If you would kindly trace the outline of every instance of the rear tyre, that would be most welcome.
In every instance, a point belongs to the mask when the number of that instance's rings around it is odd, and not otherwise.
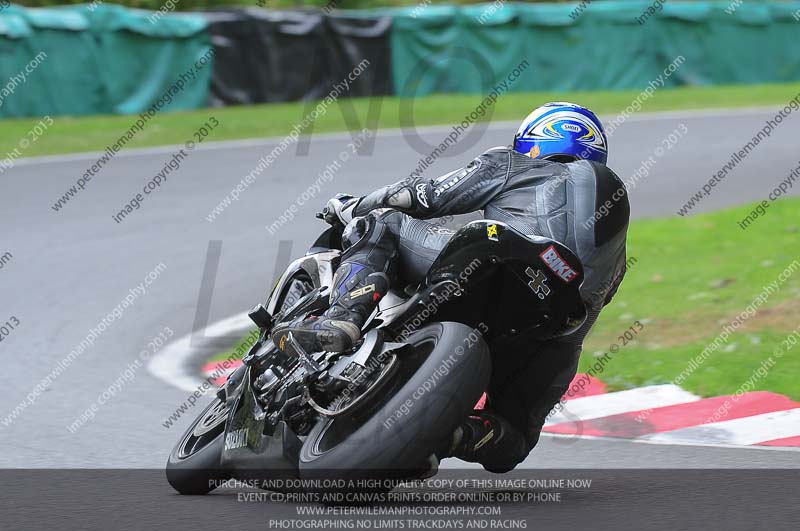
[[[456,427],[469,413],[488,385],[491,369],[488,348],[477,332],[462,323],[444,322],[429,324],[413,334],[405,341],[410,348],[397,354],[399,364],[385,385],[371,401],[368,408],[350,415],[321,419],[309,433],[300,452],[299,469],[301,477],[317,479],[394,478],[407,477],[419,471],[430,455],[449,439]]]
[[[216,397],[195,420],[173,449],[167,462],[166,471],[167,480],[174,489],[182,494],[205,494],[213,490],[219,483],[231,477],[230,473],[223,468],[220,463],[223,447],[225,422],[229,408]]]

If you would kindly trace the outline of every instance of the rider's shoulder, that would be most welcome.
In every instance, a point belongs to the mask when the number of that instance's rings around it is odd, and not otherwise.
[[[573,171],[588,171],[594,174],[595,180],[601,180],[617,182],[621,182],[621,180],[615,172],[605,164],[600,162],[583,160],[570,162],[565,165]]]
[[[483,155],[506,155],[513,151],[513,148],[509,146],[497,146],[489,149],[484,152]]]
[[[502,163],[507,164],[509,160],[510,154],[513,150],[510,146],[496,146],[485,151],[475,160],[480,160],[486,162]]]

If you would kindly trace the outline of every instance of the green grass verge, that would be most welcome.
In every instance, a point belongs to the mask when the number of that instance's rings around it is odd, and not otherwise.
[[[796,259],[800,260],[800,199],[782,199],[772,204],[766,213],[744,231],[736,223],[752,210],[747,206],[689,217],[637,221],[631,225],[628,237],[628,254],[638,260],[631,267],[615,299],[603,312],[586,343],[580,368],[584,371],[594,364],[593,356],[602,356],[637,319],[646,326],[633,340],[608,359],[600,378],[616,390],[655,384],[670,383],[747,307],[766,285],[776,281],[780,273]],[[703,396],[731,394],[739,390],[791,332],[800,329],[800,272],[799,268],[768,301],[681,383],[682,387]],[[776,366],[763,378],[757,377],[752,390],[768,390],[800,399],[800,388],[796,376],[800,368],[800,348],[799,344],[778,360]]]
[[[250,335],[255,329],[255,325],[253,329],[236,342],[232,347],[225,351],[216,355],[209,359],[209,362],[223,361],[227,359],[236,359],[236,357],[232,356],[235,352],[242,351],[246,353],[254,342],[250,339]]]
[[[311,109],[313,104],[289,103],[194,110],[185,112],[164,113],[153,118],[125,147],[141,147],[184,143],[212,115],[221,123],[210,135],[209,140],[226,140],[286,135]],[[413,121],[417,126],[460,123],[480,102],[481,95],[433,95],[412,100],[389,97],[379,100],[361,99],[343,100],[341,104],[333,104],[314,126],[314,133],[347,130],[357,130],[365,126],[370,103],[380,102],[377,126],[387,128],[400,127],[400,115],[407,116],[413,107]],[[791,84],[706,87],[688,87],[658,90],[642,107],[642,111],[773,105],[782,105],[800,91],[800,82]],[[24,157],[87,151],[101,151],[127,131],[135,120],[136,116],[93,116],[89,117],[54,117],[55,122],[41,137],[22,152]],[[546,101],[569,100],[579,102],[602,114],[614,114],[623,111],[639,95],[638,90],[620,92],[512,93],[502,96],[494,106],[491,120],[519,120],[531,109]],[[17,146],[39,120],[35,119],[4,120],[0,133],[0,144],[3,154]],[[342,110],[352,116],[351,108],[358,120],[345,121]]]
[[[630,269],[615,299],[603,312],[586,342],[580,370],[585,371],[614,344],[621,344],[618,338],[638,319],[645,328],[630,342],[609,358],[598,377],[615,390],[672,382],[767,285],[777,280],[778,275],[796,259],[800,260],[800,199],[781,199],[746,230],[740,229],[736,223],[752,210],[746,206],[691,217],[636,221],[630,226],[628,244]],[[800,329],[800,270],[797,270],[767,302],[681,383],[682,387],[702,396],[733,394],[744,384],[792,331]],[[799,400],[800,348],[799,344],[780,358],[765,377],[756,377],[752,390],[769,390]],[[225,359],[237,346],[213,359]]]

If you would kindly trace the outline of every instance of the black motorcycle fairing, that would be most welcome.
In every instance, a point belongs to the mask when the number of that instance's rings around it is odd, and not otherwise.
[[[229,414],[225,430],[225,441],[221,457],[222,465],[230,468],[239,480],[288,477],[297,477],[297,463],[302,441],[286,425],[283,421],[279,421],[272,429],[268,429],[265,412],[260,406],[251,386],[242,388]],[[249,366],[244,377],[248,382],[252,376]]]
[[[327,228],[315,241],[305,255],[309,255],[332,250],[342,250],[342,235],[344,226],[340,224]]]
[[[303,441],[298,435],[293,426],[289,406],[301,397],[294,391],[288,391],[272,405],[264,406],[255,392],[255,376],[266,366],[290,367],[287,374],[293,373],[302,364],[296,363],[292,364],[278,358],[288,356],[280,351],[269,340],[253,355],[259,362],[244,366],[245,370],[237,370],[237,379],[250,384],[233,383],[231,396],[225,395],[233,404],[229,412],[224,434],[225,439],[221,460],[222,465],[233,470],[236,478],[244,480],[261,479],[269,483],[269,479],[292,478],[297,476],[298,457]],[[337,355],[324,375],[348,379],[356,372],[374,370],[373,358],[386,352],[399,352],[405,345],[384,342],[381,330],[373,330],[367,334],[373,341],[366,341],[363,347],[352,353]],[[295,389],[290,385],[288,389]]]
[[[305,316],[314,313],[321,313],[329,307],[329,289],[326,285],[321,288],[316,288],[301,298],[292,306],[286,309],[285,313],[280,313],[275,316],[275,323],[293,320],[301,315]]]
[[[325,249],[321,248],[316,252],[307,254],[289,264],[286,271],[277,280],[264,306],[268,313],[274,316],[280,312],[279,304],[283,301],[286,287],[295,279],[304,277],[310,280],[311,284],[320,288],[329,286],[332,282],[333,274],[338,266],[340,251],[335,249]]]
[[[468,224],[457,232],[431,267],[424,284],[410,299],[395,306],[369,323],[367,328],[383,327],[389,340],[402,340],[432,321],[454,321],[481,331],[490,348],[494,340],[528,332],[540,338],[568,333],[578,328],[587,316],[578,288],[583,280],[582,264],[568,248],[552,240],[526,236],[502,223],[482,220]],[[304,440],[290,426],[296,426],[297,401],[301,401],[304,382],[302,364],[276,348],[263,329],[259,340],[244,357],[245,369],[237,370],[232,382],[221,396],[230,407],[225,427],[221,463],[239,479],[259,478],[296,477],[299,455]],[[320,283],[321,277],[330,278],[327,268],[310,277],[318,287],[291,307],[275,316],[275,320],[283,320],[322,310],[329,302],[327,292]],[[281,367],[284,373],[278,390],[265,401],[256,384],[257,377],[271,367]],[[293,263],[292,270],[313,270],[326,260],[336,259],[329,248]],[[279,297],[288,284],[284,281],[278,283],[271,297]],[[343,362],[345,377],[355,365]],[[560,263],[546,262],[543,257],[558,257]],[[334,364],[346,358],[328,358]],[[293,273],[289,270],[282,278],[289,279]]]
[[[431,287],[446,281],[456,282],[465,292],[455,297],[451,297],[437,308],[436,319],[462,322],[484,330],[484,335],[488,338],[528,333],[537,339],[545,339],[570,334],[579,328],[586,319],[587,311],[579,290],[584,277],[582,262],[565,246],[551,239],[525,235],[504,223],[488,220],[478,220],[467,224],[456,233],[439,255],[426,277],[426,286]]]
[[[230,374],[224,384],[217,389],[216,395],[221,401],[226,403],[233,401],[236,396],[240,393],[249,373],[248,365],[244,363]]]

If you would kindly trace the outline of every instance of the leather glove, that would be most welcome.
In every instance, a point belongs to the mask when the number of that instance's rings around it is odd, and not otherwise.
[[[335,224],[337,221],[346,226],[353,218],[353,211],[361,199],[348,194],[337,194],[328,201],[323,211],[323,219],[330,224]]]

